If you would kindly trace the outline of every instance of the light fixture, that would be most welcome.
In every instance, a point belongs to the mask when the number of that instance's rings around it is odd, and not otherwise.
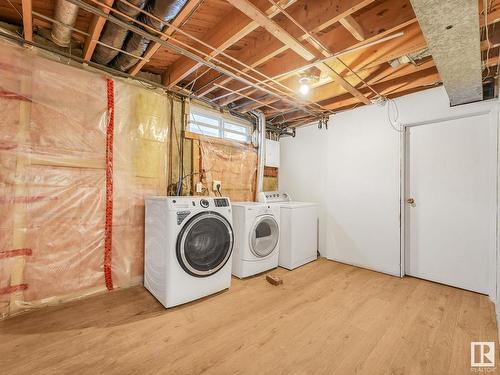
[[[307,76],[303,76],[299,78],[299,85],[300,83],[299,90],[300,94],[304,96],[308,95],[309,91],[310,93],[311,83],[311,78]]]

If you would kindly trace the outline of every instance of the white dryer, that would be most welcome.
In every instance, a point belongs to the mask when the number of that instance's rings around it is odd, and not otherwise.
[[[280,243],[279,266],[289,269],[293,269],[317,259],[318,243],[318,223],[317,204],[312,202],[302,202],[292,201],[289,194],[275,191],[273,192],[261,192],[258,196],[258,200],[272,206],[280,207]]]
[[[233,256],[233,261],[232,274],[240,278],[245,278],[277,267],[279,258],[280,210],[279,206],[273,206],[261,203],[251,202],[232,203],[235,240]]]
[[[234,239],[231,206],[228,198],[199,197],[150,197],[145,199],[145,262],[144,285],[166,308],[186,303],[229,288],[231,280],[231,261]]]

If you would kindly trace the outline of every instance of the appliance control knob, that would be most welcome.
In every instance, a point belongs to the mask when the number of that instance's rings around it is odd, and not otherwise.
[[[206,208],[210,207],[209,206],[209,201],[205,199],[201,199],[203,200],[200,200],[200,203],[201,207]]]

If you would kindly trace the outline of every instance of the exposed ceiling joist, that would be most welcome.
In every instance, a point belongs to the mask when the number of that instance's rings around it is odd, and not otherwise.
[[[305,60],[310,61],[316,56],[307,49],[295,38],[275,22],[266,16],[267,15],[247,0],[226,0],[232,5],[253,20],[289,48],[294,51],[300,56],[302,56]]]
[[[257,23],[246,16],[236,9],[230,13],[223,20],[213,27],[212,31],[205,36],[205,42],[217,50],[222,51],[226,49],[259,27]],[[181,57],[170,66],[163,78],[163,84],[169,88],[172,88],[202,65],[188,58]],[[259,9],[263,10],[266,15],[271,18],[278,14],[279,10],[268,2],[268,0],[259,0],[254,3]],[[282,7],[286,8],[298,0],[288,0]],[[218,55],[218,51],[212,51],[209,55],[213,57]]]
[[[417,88],[428,87],[440,82],[440,77],[435,67],[433,67],[428,69],[404,76],[400,77],[377,84],[373,86],[385,96],[390,97],[400,92],[408,92],[417,89]],[[325,107],[331,110],[338,111],[349,109],[360,104],[353,98],[346,95],[342,97],[338,98],[330,104],[324,104]],[[306,115],[301,115],[299,114],[291,116],[285,119],[290,127],[295,127],[301,124],[305,124],[313,120]]]
[[[389,80],[375,84],[374,87],[376,89],[384,95],[390,94],[397,90],[408,90],[417,87],[430,85],[440,81],[439,73],[435,67],[431,67],[429,68]],[[337,98],[330,104],[323,104],[327,108],[337,110],[350,103],[357,104],[346,96],[344,100]],[[363,89],[361,90],[368,94],[368,89]]]
[[[411,64],[406,64],[401,66],[396,69],[393,68],[388,65],[384,64],[375,68],[371,68],[359,73],[365,80],[369,84],[375,89],[377,89],[377,85],[383,82],[399,78],[435,67],[434,61],[430,59],[418,66],[415,66]],[[336,100],[336,98],[346,96],[342,94],[332,97],[329,93],[330,89],[330,85],[326,85],[317,89],[314,94],[312,100],[320,102],[327,100]],[[367,89],[366,91],[367,86],[364,84],[358,89],[368,95],[373,95]]]
[[[444,0],[440,1],[422,0],[411,0],[415,12],[431,53],[433,57],[452,105],[458,105],[482,100],[482,86],[478,7],[478,2],[469,0]]]
[[[309,108],[307,103],[304,103],[292,95],[285,92],[281,92],[271,89],[266,86],[259,86],[259,84],[238,76],[233,72],[222,66],[218,65],[206,60],[194,53],[176,45],[168,41],[163,40],[158,37],[151,34],[141,28],[126,22],[121,19],[102,12],[102,10],[88,4],[82,0],[68,0],[82,9],[93,14],[99,15],[106,18],[110,22],[150,40],[161,44],[161,45],[174,52],[182,55],[199,64],[205,65],[210,68],[218,71],[223,74],[230,76],[245,85],[249,85],[258,89],[265,93],[275,96],[291,104],[304,109],[307,112],[316,115],[322,108],[316,104],[314,109]]]
[[[480,22],[480,27],[484,27],[486,25],[491,25],[495,23],[500,21],[500,6],[498,5],[497,5],[492,8],[485,19],[484,14],[481,14],[479,24]]]
[[[328,73],[334,80],[337,83],[348,92],[357,99],[364,104],[369,104],[372,102],[367,97],[352,85],[333,68],[332,69],[331,63],[324,63],[323,65],[329,69]]]
[[[428,53],[428,44],[416,19],[411,1],[423,3],[428,8],[449,3],[452,8],[446,15],[467,10],[460,2],[474,2],[478,9],[467,12],[476,18],[476,36],[485,34],[484,26],[489,25],[489,38],[477,44],[477,59],[483,62],[481,78],[490,80],[498,74],[498,49],[500,45],[500,29],[491,26],[500,20],[500,3],[481,0],[446,0],[439,2],[428,0],[188,0],[181,12],[155,37],[155,31],[140,23],[123,23],[125,28],[143,35],[151,40],[140,61],[127,72],[135,76],[141,71],[163,75],[163,82],[171,81],[169,88],[178,91],[179,87],[188,84],[182,91],[200,97],[210,94],[207,99],[217,105],[230,105],[241,113],[260,107],[267,115],[296,126],[334,111],[343,110],[370,103],[380,95],[391,97],[421,90],[440,82],[444,76],[436,71],[439,67]],[[97,13],[81,0],[67,0],[81,6],[76,26],[83,34],[74,33],[72,40],[81,44],[85,60],[90,61],[105,22],[115,21],[108,14],[114,0],[91,0]],[[15,18],[0,6],[0,21],[18,23],[21,15],[27,41],[34,38],[36,33],[42,34],[52,27],[52,22],[44,20],[42,16],[52,14],[55,3],[41,0],[15,0],[20,6]],[[299,78],[302,74],[311,76],[312,87],[307,98],[298,96]],[[463,40],[454,41],[454,46],[447,48],[447,54],[454,48],[461,51],[460,64],[464,65],[463,53],[472,51],[462,46]],[[460,25],[454,24],[440,34],[448,34]],[[489,14],[484,14],[483,7],[488,7]],[[460,24],[469,21],[460,17]],[[434,16],[436,11],[425,9]],[[469,34],[461,29],[461,36]]]
[[[272,20],[268,18],[247,0],[226,0],[246,14],[292,50],[309,61],[315,58],[313,54],[303,47],[301,43]],[[361,93],[353,86],[335,71],[335,69],[331,67],[329,63],[323,63],[326,73],[339,83],[346,91],[350,93],[363,103],[366,104],[370,104],[370,100]],[[312,45],[319,49],[323,56],[327,57],[331,55],[331,52],[322,48],[321,43],[313,42]],[[306,51],[305,56],[303,51]]]
[[[22,0],[22,7],[23,23],[23,27],[24,39],[27,41],[31,42],[33,38],[32,35],[33,31],[32,10],[32,4],[31,0]]]
[[[268,96],[264,97],[266,98],[260,98],[258,102],[252,101],[245,103],[244,104],[234,109],[242,113],[245,113],[258,108],[262,106],[262,103],[266,104],[264,105],[269,105],[275,102],[276,102],[275,98]]]
[[[381,66],[365,78],[369,83],[374,84],[374,88],[381,91],[384,96],[391,97],[410,93],[439,82],[440,80],[433,60],[429,59],[417,67],[411,64],[402,65],[396,69]],[[352,96],[345,94],[334,97],[330,97],[327,92],[329,87],[325,87],[325,92],[317,94],[319,95],[312,99],[323,103],[323,107],[336,111],[340,111],[348,109],[359,104]],[[283,117],[279,120],[286,121],[292,121],[308,116],[304,114],[299,113],[297,114]],[[498,56],[493,56],[484,65],[491,67],[497,66],[500,60]],[[266,115],[279,113],[279,111],[266,110]],[[368,95],[370,94],[366,87],[361,87],[360,90]],[[265,98],[261,101],[269,102]],[[368,70],[373,70],[373,67]]]
[[[263,106],[271,108],[276,110],[276,108],[268,104],[257,99],[252,98],[244,95],[245,94],[239,94],[246,98],[250,100],[258,103],[262,105]],[[235,93],[234,92],[234,91],[227,88],[221,85],[218,85],[218,87],[224,90]]]
[[[317,35],[321,42],[329,48],[337,52],[369,43],[390,35],[398,31],[406,26],[414,24],[416,20],[408,0],[403,1],[399,0],[389,0],[368,10],[363,16],[362,20],[365,25],[365,30],[368,37],[364,42],[358,42],[353,44],[353,39],[349,32],[343,28],[337,28],[321,35]],[[280,82],[288,77],[283,75],[283,71],[291,71],[300,67],[304,64],[292,54],[288,53],[283,53],[279,58],[262,65],[258,69],[265,74],[274,78],[279,76]],[[244,57],[245,50],[239,56],[242,60],[249,59],[251,63],[253,59],[262,59],[261,53],[267,53],[267,48],[264,46],[260,48],[258,53],[253,56]],[[240,99],[236,94],[223,99],[219,104],[226,105]],[[324,14],[321,21],[321,25],[330,24],[325,19],[325,15],[332,14],[332,10]],[[229,87],[235,90],[242,86],[234,82]],[[363,56],[363,61],[369,60],[369,56],[361,52],[357,55]],[[249,89],[245,94],[250,94],[256,91]],[[226,87],[230,79],[223,79]],[[345,16],[346,9],[344,12],[336,15],[342,15],[339,19]],[[376,50],[383,49],[380,45]],[[313,26],[306,28],[310,30]],[[401,41],[396,41],[397,45]]]
[[[350,15],[339,20],[340,23],[359,41],[364,41],[365,39],[365,34],[363,29],[355,19]]]
[[[413,24],[403,29],[405,34],[400,38],[392,40],[380,45],[374,46],[363,51],[343,57],[343,60],[350,64],[351,68],[359,74],[363,78],[368,78],[362,71],[383,66],[384,66],[390,71],[396,71],[387,63],[391,59],[420,50],[426,46],[425,40],[418,27],[418,24]],[[335,82],[329,82],[314,89],[312,93],[312,101],[320,101],[330,97],[334,97],[342,95]],[[347,71],[345,78],[349,80],[357,80]],[[335,65],[336,69],[341,69],[342,65]]]
[[[97,15],[93,15],[90,27],[89,28],[89,33],[90,35],[86,38],[83,51],[83,59],[86,61],[90,61],[96,47],[97,43],[96,43],[99,39],[105,23],[106,19]],[[104,3],[110,7],[114,4],[114,0],[103,0]],[[101,7],[102,11],[109,15],[110,9],[105,7]]]
[[[307,12],[302,8],[295,9],[290,14],[296,21],[312,34],[316,34],[339,21],[339,20],[368,5],[375,0],[317,0],[307,5]],[[254,68],[287,51],[288,47],[284,45],[274,38],[266,39],[264,35],[263,37],[258,39],[259,45],[250,47],[238,53],[235,57],[242,61],[245,61]],[[217,83],[225,85],[231,81],[231,78],[224,77],[218,80],[216,73],[211,73],[199,80],[198,85],[203,88],[196,93],[203,96],[213,91],[217,87],[210,83],[217,81]],[[283,23],[283,27],[289,31],[293,37],[302,42],[308,40],[308,36],[295,27],[292,22],[286,19]],[[297,57],[292,54],[288,54],[287,57],[296,62]]]
[[[428,58],[425,62],[423,62],[418,65],[409,64],[404,64],[395,69],[386,63],[385,62],[380,65],[367,68],[357,72],[365,81],[371,85],[407,75],[413,73],[430,68],[435,66],[432,58]],[[341,94],[337,88],[335,82],[330,82],[330,83],[314,88],[310,100],[314,102],[318,102],[339,97],[347,96],[345,93]],[[241,112],[247,112],[260,107],[259,103],[251,102],[247,102],[235,109]],[[260,101],[270,105],[277,102],[276,98],[267,96],[265,98],[261,98]],[[349,74],[344,78],[348,79],[352,79],[352,74]],[[360,90],[364,89],[366,85],[364,84],[357,88]]]
[[[161,40],[167,40],[169,36],[173,35],[176,31],[175,27],[180,28],[183,24],[197,8],[203,0],[189,0],[173,21],[171,22],[171,26],[167,26],[163,33],[167,35],[161,35]],[[160,48],[161,44],[154,42],[150,43],[143,57],[145,59],[139,61],[136,65],[129,70],[129,75],[135,76],[142,68],[153,56]]]

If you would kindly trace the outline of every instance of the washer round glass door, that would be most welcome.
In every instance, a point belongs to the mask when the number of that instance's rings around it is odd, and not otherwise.
[[[273,216],[267,215],[258,217],[250,233],[250,249],[255,256],[262,258],[271,254],[278,244],[279,238],[279,226]]]
[[[206,211],[193,216],[184,226],[178,234],[176,252],[179,263],[184,270],[193,276],[202,277],[210,276],[220,270],[227,262],[231,254],[233,247],[233,232],[230,222],[219,213],[210,211]]]

